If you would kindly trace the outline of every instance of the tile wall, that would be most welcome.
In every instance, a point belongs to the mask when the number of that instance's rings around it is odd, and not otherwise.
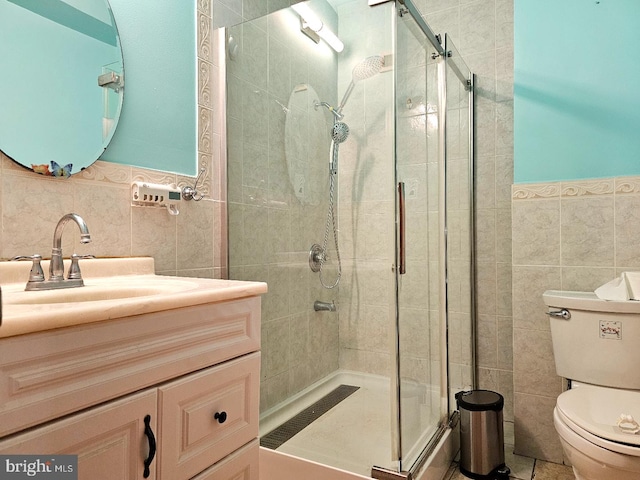
[[[318,275],[309,269],[308,252],[314,243],[323,244],[328,204],[328,163],[332,117],[326,109],[313,107],[316,100],[336,104],[337,57],[325,44],[317,45],[300,32],[298,15],[290,10],[285,10],[229,28],[229,34],[238,41],[238,51],[227,63],[228,152],[229,278],[267,281],[270,291],[263,297],[262,320],[262,343],[261,410],[264,412],[338,369],[338,313],[313,311],[314,301],[338,301],[338,289],[326,290],[321,287]],[[324,0],[315,0],[314,9],[337,30],[337,16]],[[337,273],[330,268],[323,268],[326,283],[332,284]],[[329,232],[329,256],[334,256],[333,235]]]
[[[547,289],[591,291],[627,270],[637,270],[640,265],[640,246],[637,226],[640,221],[640,177],[619,177],[592,180],[538,184],[514,185],[512,190],[513,206],[513,278],[514,350],[519,353],[514,358],[514,371],[516,452],[556,462],[562,462],[562,450],[553,425],[552,413],[558,395],[563,391],[563,380],[555,374],[549,322],[541,295]]]
[[[213,4],[213,24],[214,28],[236,25],[244,21],[258,18],[281,9],[286,8],[303,0],[212,0]]]

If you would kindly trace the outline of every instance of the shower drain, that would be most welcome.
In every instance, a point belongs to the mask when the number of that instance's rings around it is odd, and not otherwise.
[[[359,389],[361,387],[346,385],[341,385],[322,398],[264,436],[260,440],[260,446],[275,450],[325,413]]]

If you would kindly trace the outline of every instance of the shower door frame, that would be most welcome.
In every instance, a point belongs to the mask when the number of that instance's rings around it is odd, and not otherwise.
[[[439,99],[438,116],[439,127],[438,150],[438,159],[439,218],[438,222],[439,242],[439,307],[441,370],[440,380],[441,402],[441,419],[436,431],[412,464],[407,466],[403,465],[402,430],[402,405],[400,364],[401,360],[399,340],[400,322],[398,285],[404,262],[401,250],[403,242],[398,231],[396,273],[396,327],[394,379],[395,383],[393,387],[395,408],[391,417],[396,443],[391,450],[398,452],[398,473],[374,466],[370,475],[374,478],[411,478],[423,467],[448,429],[457,426],[457,413],[450,403],[450,395],[448,342],[448,277],[446,189],[447,179],[446,171],[447,161],[446,137],[447,103],[447,69],[449,65],[468,92],[469,148],[469,198],[470,220],[469,230],[470,254],[470,268],[471,370],[471,389],[477,389],[476,342],[476,308],[475,285],[476,274],[475,259],[475,207],[474,203],[475,181],[474,121],[475,76],[471,72],[469,79],[464,76],[455,63],[447,61],[451,54],[447,48],[445,35],[444,47],[441,43],[441,37],[432,31],[411,0],[394,0],[396,7],[396,20],[401,11],[408,12],[425,36],[436,50],[432,57],[437,60],[438,95]],[[400,198],[402,186],[396,181],[398,192],[396,196],[396,213],[403,207],[404,200]],[[390,0],[369,0],[370,7]],[[397,102],[395,102],[395,115],[397,119]]]

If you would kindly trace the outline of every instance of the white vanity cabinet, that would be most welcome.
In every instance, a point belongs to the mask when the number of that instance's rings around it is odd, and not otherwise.
[[[258,480],[258,433],[260,354],[260,296],[246,298],[158,312],[0,339],[0,454],[78,454],[78,473],[81,480],[129,480],[145,478],[163,480]],[[144,463],[150,454],[150,438],[145,432],[146,416],[158,446],[146,477]]]
[[[150,414],[150,427],[156,432],[157,418],[155,414],[157,407],[157,391],[151,390],[136,394],[85,411],[0,441],[0,454],[71,454],[78,455],[78,468],[79,478],[101,480],[144,480],[144,462],[149,453],[148,443],[145,439],[145,429],[144,418]],[[150,466],[148,479],[156,479],[154,460]]]

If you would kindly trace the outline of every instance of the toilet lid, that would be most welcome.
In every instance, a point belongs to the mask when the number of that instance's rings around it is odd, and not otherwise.
[[[617,425],[622,415],[630,415],[636,422],[640,423],[640,391],[633,391],[588,385],[584,385],[571,389],[563,393],[558,397],[557,404],[558,409],[572,422],[581,428],[594,435],[611,441],[640,447],[640,432],[631,433],[633,422],[625,421],[621,424],[622,428]]]

